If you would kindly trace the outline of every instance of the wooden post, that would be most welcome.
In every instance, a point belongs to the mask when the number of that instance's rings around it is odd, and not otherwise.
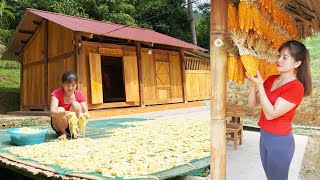
[[[49,47],[48,40],[48,20],[45,20],[44,25],[45,26],[44,29],[44,61],[44,111],[48,111],[49,110],[48,97],[49,99],[48,84],[49,86],[48,81],[48,45]]]
[[[182,48],[180,51],[181,68],[182,85],[183,97],[183,102],[185,103],[189,102],[187,100],[186,89],[186,85],[185,70],[185,64],[184,51]]]
[[[75,44],[74,47],[74,57],[75,69],[78,80],[77,84],[77,89],[81,91],[82,89],[82,76],[84,76],[84,74],[82,72],[82,59],[81,50],[82,48],[80,47],[81,39],[81,33],[79,32],[75,32],[74,39]]]
[[[136,50],[138,65],[138,71],[139,87],[140,104],[141,107],[145,107],[144,100],[144,90],[143,86],[144,86],[143,82],[142,69],[141,50],[141,44],[142,43],[138,42],[136,44]]]
[[[24,109],[24,83],[23,79],[24,67],[23,63],[24,59],[24,50],[22,49],[20,53],[20,111],[23,111]]]
[[[227,53],[223,46],[225,44],[227,36],[227,13],[228,11],[227,0],[211,0],[210,28],[210,44],[211,78],[211,100],[210,115],[211,123],[210,121],[211,130],[210,134],[211,142],[211,152],[210,173],[211,179],[218,180],[226,180],[226,112],[226,81],[227,59]]]

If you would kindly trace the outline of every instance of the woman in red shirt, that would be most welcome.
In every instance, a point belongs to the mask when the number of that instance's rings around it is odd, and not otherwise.
[[[56,133],[60,135],[58,138],[61,139],[66,139],[67,135],[70,131],[69,131],[67,119],[65,116],[68,111],[75,112],[78,118],[80,113],[88,113],[88,109],[84,95],[80,91],[76,90],[77,77],[74,72],[68,71],[62,75],[62,87],[55,90],[51,93],[51,103],[50,107],[51,125],[53,129]]]
[[[294,153],[295,145],[293,136],[291,132],[292,128],[291,123],[296,110],[304,96],[312,95],[312,85],[310,71],[310,61],[309,52],[303,44],[295,40],[291,40],[283,44],[279,49],[279,57],[277,61],[277,69],[280,73],[280,75],[274,75],[267,78],[265,82],[264,82],[258,70],[255,77],[251,77],[247,75],[250,86],[248,97],[248,106],[253,107],[260,104],[261,108],[261,115],[258,124],[260,127],[260,155],[263,167],[268,180],[287,180],[288,178],[289,167]]]

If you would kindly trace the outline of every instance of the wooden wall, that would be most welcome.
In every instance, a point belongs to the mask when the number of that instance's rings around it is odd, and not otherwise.
[[[83,60],[81,66],[82,76],[81,74],[82,83],[80,88],[84,93],[88,101],[89,109],[96,109],[131,106],[140,106],[138,71],[136,48],[127,46],[88,42],[82,42],[82,56]],[[181,67],[180,54],[177,52],[152,49],[152,54],[148,54],[148,49],[142,48],[141,50],[142,70],[144,102],[145,105],[170,103],[179,102],[183,102]],[[123,65],[123,73],[125,85],[126,102],[103,103],[101,80],[101,56],[107,56],[122,57]]]
[[[62,74],[66,71],[76,71],[75,57],[73,41],[74,41],[74,32],[70,30],[52,22],[49,22],[48,25],[48,83],[48,102],[50,103],[51,98],[50,93],[57,88],[61,87],[61,78]]]
[[[52,22],[48,22],[44,20],[22,51],[22,91],[21,101],[22,105],[22,109],[40,109],[44,110],[48,108],[51,98],[50,94],[55,89],[61,86],[61,77],[63,73],[68,70],[72,70],[75,71],[75,58],[73,41],[74,37],[74,32]]]
[[[148,49],[142,47],[141,61],[142,59],[142,71],[144,92],[144,102],[146,105],[157,104],[172,103],[179,102],[183,102],[182,86],[181,67],[180,55],[179,52],[160,50],[153,49],[152,54],[148,54]]]
[[[186,91],[187,99],[188,101],[199,100],[210,99],[211,82],[210,81],[210,64],[209,60],[200,59],[196,58],[185,57],[185,65],[186,85]]]
[[[44,64],[45,58],[44,53],[45,47],[44,43],[45,33],[45,23],[42,23],[24,48],[22,54],[22,72],[21,77],[22,75],[21,90],[22,88],[21,97],[21,105],[22,109],[26,109],[31,107],[37,109],[43,107],[44,103]]]

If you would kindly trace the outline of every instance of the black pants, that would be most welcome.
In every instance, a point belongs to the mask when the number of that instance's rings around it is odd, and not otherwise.
[[[53,127],[52,120],[52,116],[51,119],[51,126],[54,131],[58,134],[61,134],[57,132],[57,130]],[[70,134],[69,125],[65,130],[68,134]]]

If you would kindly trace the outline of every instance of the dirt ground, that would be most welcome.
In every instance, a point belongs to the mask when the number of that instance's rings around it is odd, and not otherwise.
[[[304,157],[302,164],[302,168],[300,172],[300,180],[319,180],[320,178],[320,130],[296,130],[295,134],[307,135],[309,138],[306,151]]]

